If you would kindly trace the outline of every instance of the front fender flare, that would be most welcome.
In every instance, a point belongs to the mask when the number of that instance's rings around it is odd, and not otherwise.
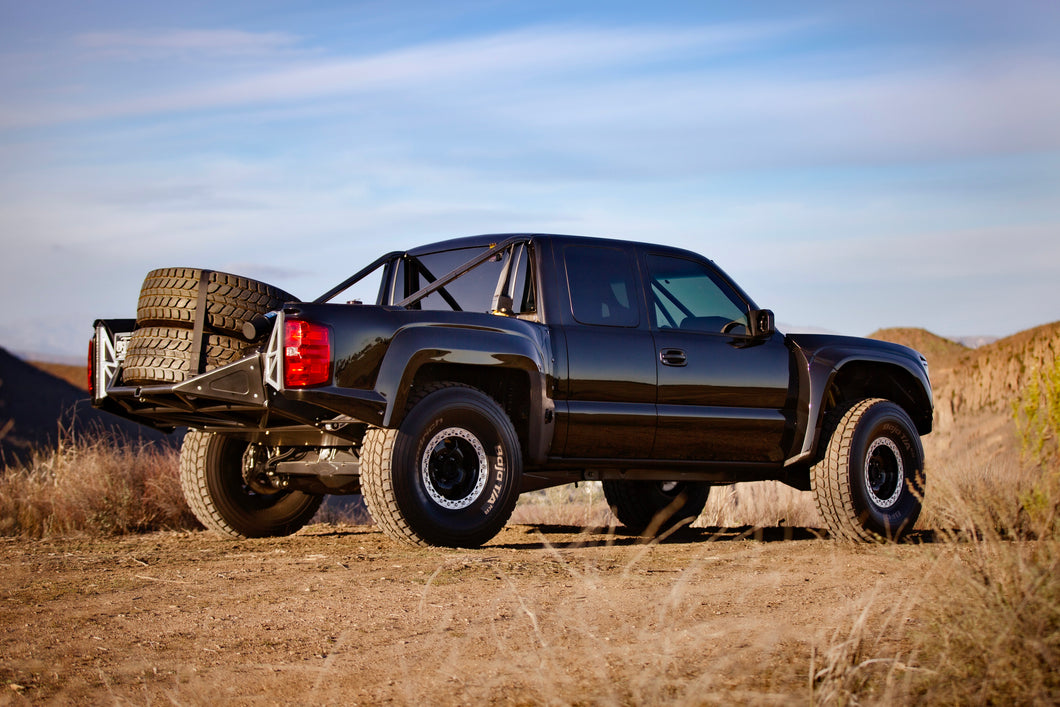
[[[913,396],[916,409],[907,411],[916,422],[923,435],[931,430],[932,402],[931,384],[925,370],[908,358],[872,349],[861,351],[837,348],[825,348],[807,355],[800,351],[795,359],[804,367],[799,376],[800,384],[806,386],[805,397],[800,396],[800,401],[805,417],[799,420],[798,429],[801,436],[801,444],[794,450],[794,454],[785,462],[786,466],[811,461],[819,443],[824,419],[827,394],[844,368],[853,365],[864,364],[907,375],[917,389]]]

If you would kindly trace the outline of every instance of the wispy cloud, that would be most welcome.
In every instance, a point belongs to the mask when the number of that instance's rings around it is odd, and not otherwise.
[[[79,34],[74,39],[75,45],[100,57],[124,59],[171,59],[176,55],[190,55],[197,59],[252,55],[271,54],[296,47],[300,40],[296,36],[279,32],[258,33],[235,30],[202,30],[171,29],[155,32],[95,32]]]
[[[107,98],[11,102],[0,108],[0,129],[148,117],[162,120],[199,113],[298,106],[302,112],[339,111],[354,125],[389,126],[395,136],[446,130],[447,144],[460,143],[462,129],[472,140],[484,134],[529,149],[546,141],[557,157],[603,173],[678,174],[705,170],[761,168],[807,163],[832,164],[933,159],[1060,148],[1060,93],[1055,90],[1060,58],[1008,48],[989,57],[952,56],[929,67],[874,66],[861,72],[821,70],[820,66],[769,73],[713,59],[798,35],[811,25],[765,23],[675,28],[602,29],[543,27],[423,44],[362,56],[324,59],[298,55],[247,75],[199,74],[159,86],[139,84],[100,93]],[[294,47],[297,38],[285,34],[226,31],[174,31],[152,34],[102,33],[82,36],[82,43],[110,51],[202,51],[224,54]],[[615,150],[622,143],[634,149]]]
[[[363,56],[308,61],[300,58],[256,75],[236,77],[203,76],[182,89],[148,88],[124,97],[110,97],[107,101],[58,104],[10,106],[0,114],[0,129],[246,106],[373,92],[394,93],[455,87],[462,93],[473,92],[483,81],[509,87],[520,81],[606,70],[613,70],[696,55],[714,55],[753,45],[792,28],[773,23],[761,25],[714,26],[686,29],[621,29],[533,28],[456,40],[440,41]],[[193,50],[201,48],[218,53],[289,46],[294,40],[286,35],[252,35],[240,32],[173,32],[153,35],[105,34],[87,35],[89,45],[115,52]]]

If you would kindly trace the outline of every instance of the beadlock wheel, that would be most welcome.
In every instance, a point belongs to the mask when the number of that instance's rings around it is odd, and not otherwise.
[[[422,479],[427,494],[441,506],[454,510],[468,507],[478,498],[486,484],[488,472],[487,455],[479,439],[466,429],[452,427],[438,432],[425,446],[421,467]]]
[[[903,490],[905,479],[902,454],[893,440],[885,437],[879,437],[872,442],[867,452],[864,467],[864,479],[869,498],[878,508],[890,508],[897,502]]]

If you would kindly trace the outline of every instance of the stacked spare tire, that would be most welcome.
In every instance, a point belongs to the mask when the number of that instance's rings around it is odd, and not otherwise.
[[[236,361],[243,357],[248,345],[242,334],[244,324],[297,298],[289,293],[265,283],[228,273],[192,268],[163,268],[149,272],[142,286],[137,309],[136,328],[129,342],[123,369],[126,385],[150,385],[179,383],[197,375]]]

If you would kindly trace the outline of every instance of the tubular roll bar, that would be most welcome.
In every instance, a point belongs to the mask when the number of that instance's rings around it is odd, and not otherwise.
[[[395,305],[406,308],[432,294],[479,265],[516,244],[529,242],[529,238],[524,235],[509,238],[495,245],[409,296]],[[403,256],[402,251],[392,251],[378,258],[370,264],[314,300],[314,304],[325,303],[362,279],[390,260]],[[446,297],[448,302],[452,297]]]
[[[345,280],[313,301],[314,304],[323,304],[350,287],[390,260],[403,255],[402,251],[392,251],[378,258],[370,264]]]
[[[397,306],[406,308],[428,296],[479,265],[518,243],[527,242],[531,240],[526,236],[514,236],[499,243],[438,279],[398,303]]]

